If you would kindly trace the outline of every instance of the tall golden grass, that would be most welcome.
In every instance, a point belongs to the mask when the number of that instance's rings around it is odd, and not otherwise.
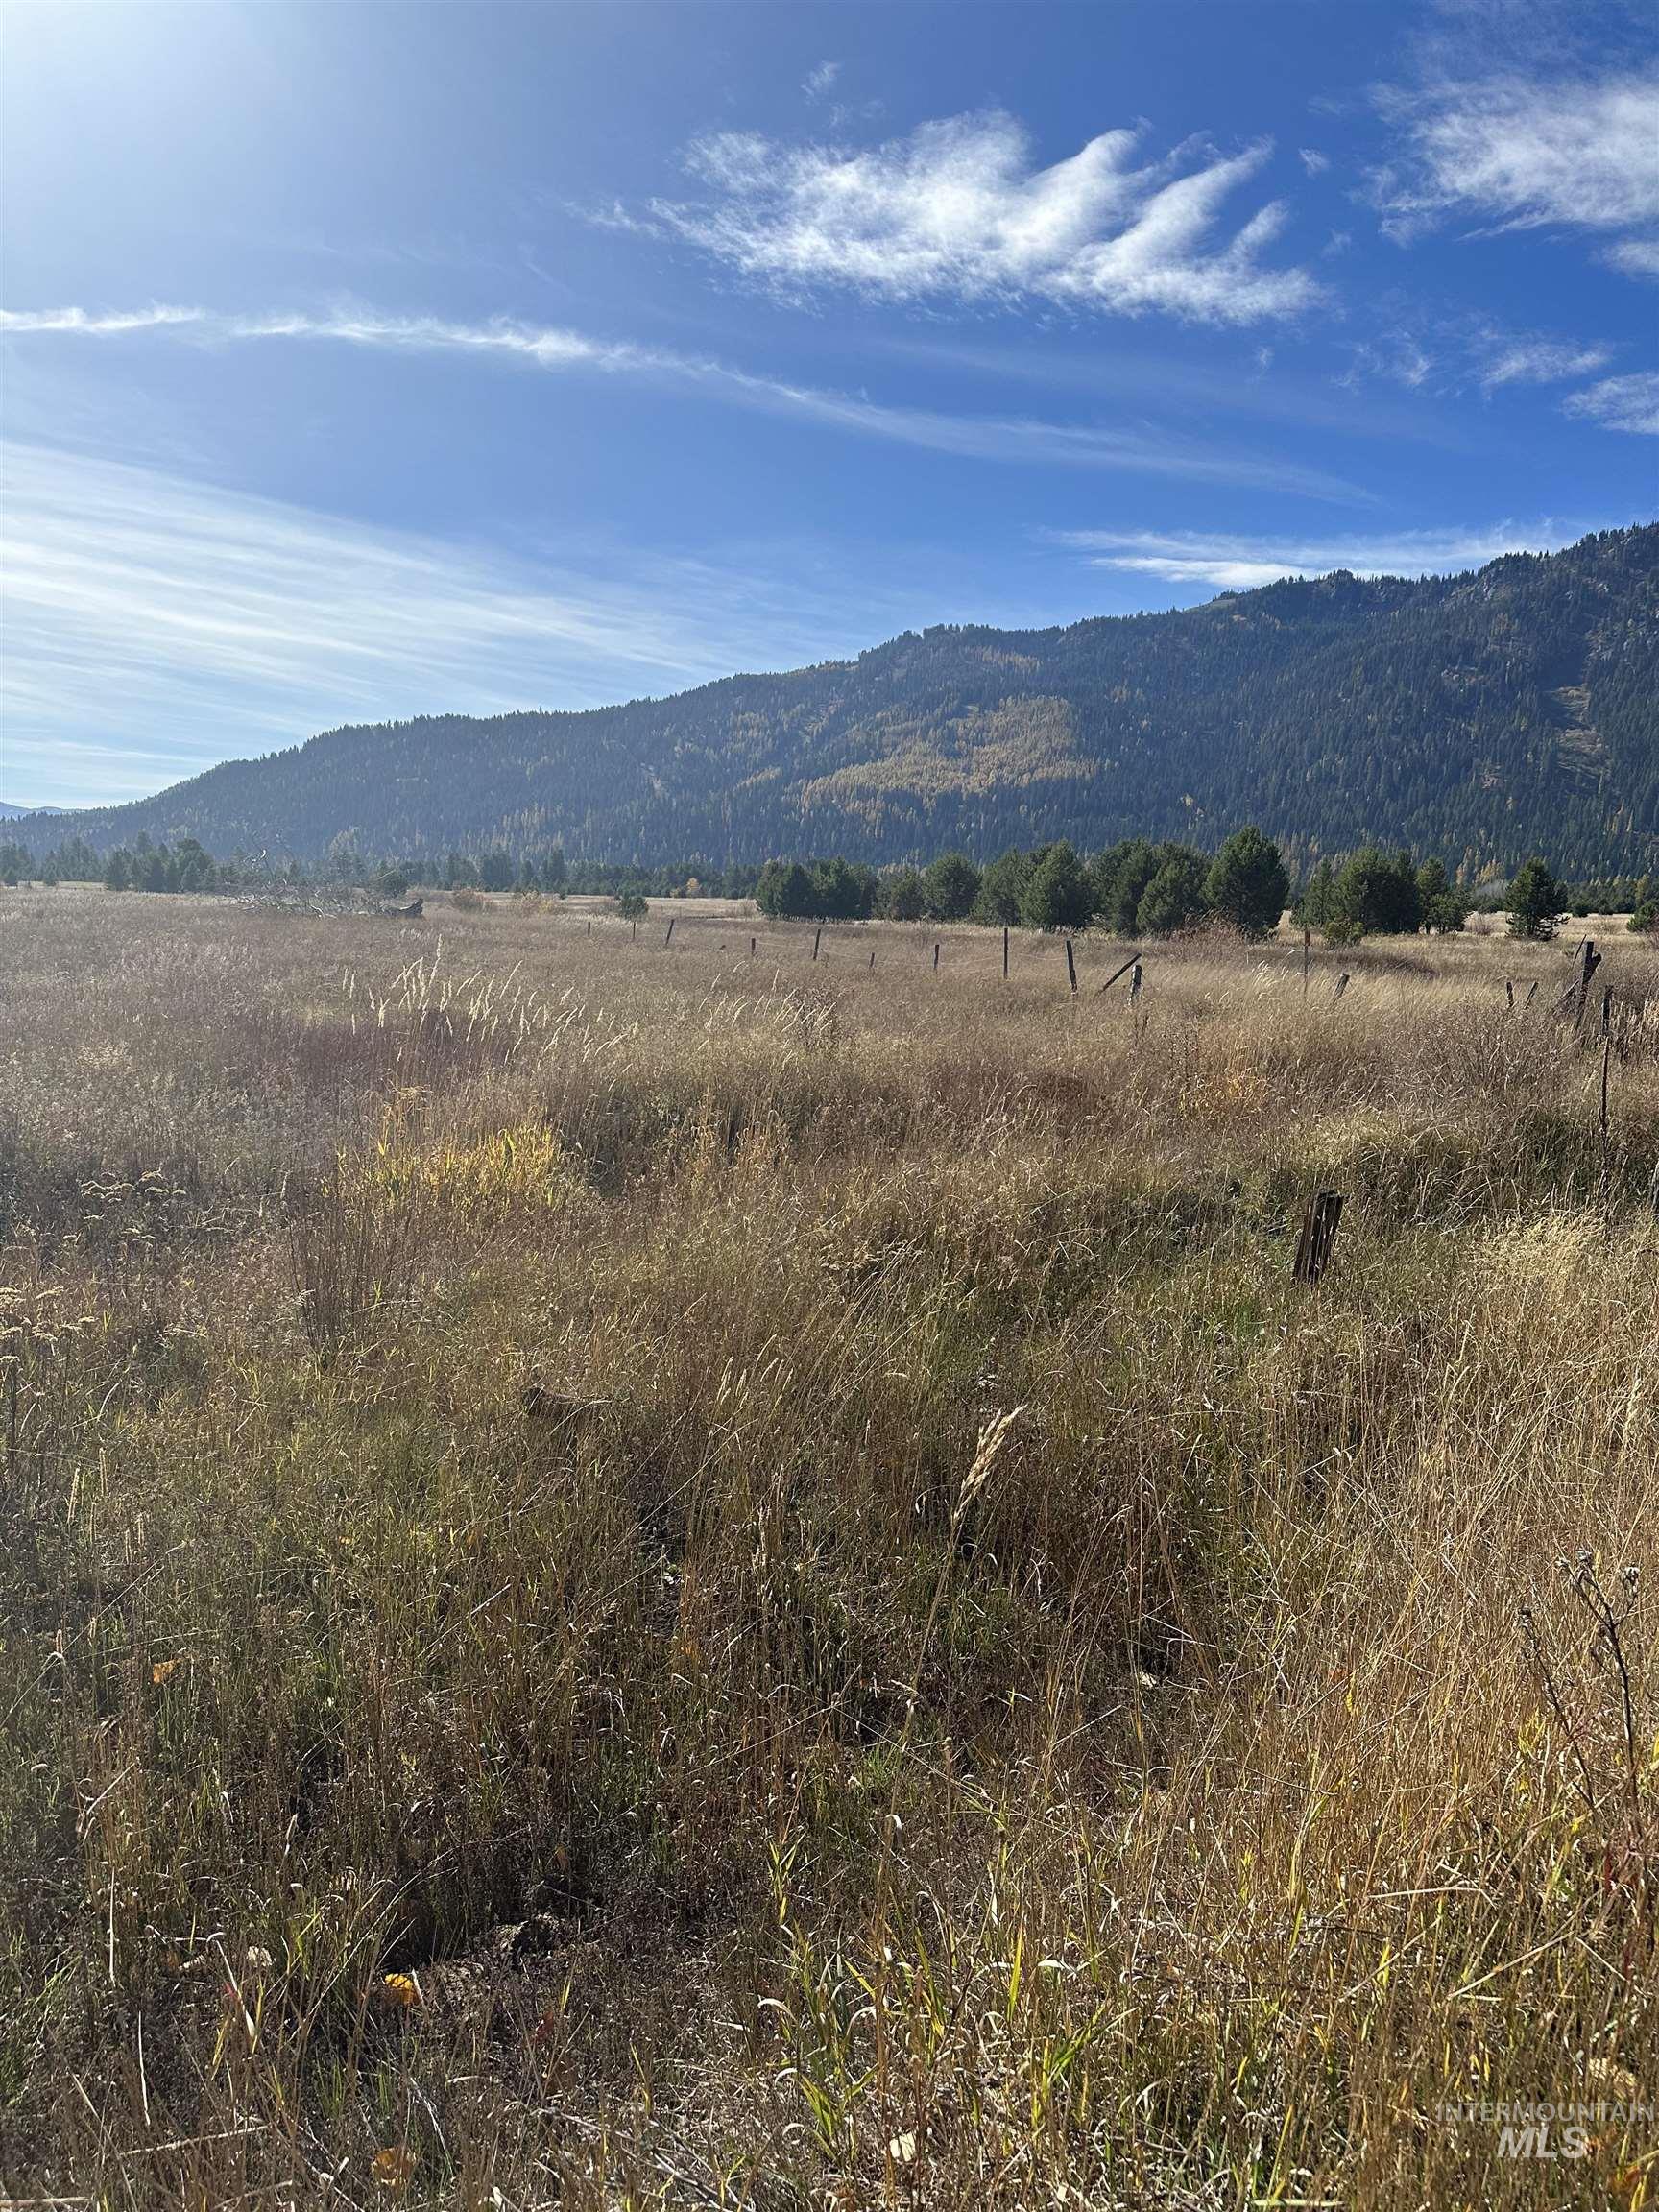
[[[1305,992],[1299,945],[1151,950],[1140,1013],[1096,988],[1125,949],[1083,942],[1074,999],[1055,943],[963,930],[796,929],[678,906],[675,933],[502,901],[410,923],[59,891],[0,903],[0,2181],[14,2198],[107,2205],[1293,2206],[1647,2204],[1659,2167],[1654,1968],[1659,1700],[1651,1623],[1659,1441],[1659,958],[1610,939],[1616,1030],[1603,1137],[1598,999],[1580,1034],[1548,1011],[1570,978],[1561,950],[1480,939],[1321,956]],[[1544,2159],[1483,2106],[1587,2104],[1582,2156]],[[1348,1196],[1332,1272],[1313,1289],[1290,1279],[1300,1214],[1320,1187]]]

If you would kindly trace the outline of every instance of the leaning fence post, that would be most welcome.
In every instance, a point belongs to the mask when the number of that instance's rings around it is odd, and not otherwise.
[[[1315,1193],[1306,1212],[1294,1262],[1294,1280],[1315,1285],[1319,1281],[1330,1260],[1344,1204],[1343,1194],[1335,1191],[1322,1190]]]
[[[665,947],[671,943],[676,918],[670,918],[667,926],[664,942]]]
[[[1113,973],[1099,988],[1097,995],[1103,995],[1122,976],[1139,966],[1139,956],[1133,953],[1129,958],[1120,964],[1119,968]]]
[[[869,967],[872,973],[876,966],[876,950],[872,948],[869,959]]]
[[[823,931],[820,926],[815,931],[812,958],[813,962],[817,963]]]
[[[1078,983],[1072,940],[1069,935],[1065,940],[1065,946],[1069,983],[1070,992],[1074,997],[1078,992]]]
[[[1334,990],[1334,1003],[1341,998],[1350,981],[1350,975],[1348,972],[1343,972],[1338,977]]]

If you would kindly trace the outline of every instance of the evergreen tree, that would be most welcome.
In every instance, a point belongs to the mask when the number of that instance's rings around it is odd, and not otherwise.
[[[1030,855],[1011,847],[983,870],[973,918],[986,925],[1010,926],[1022,923],[1024,893],[1032,871]]]
[[[926,912],[926,901],[923,877],[913,868],[899,869],[887,878],[882,887],[880,903],[882,913],[891,920],[904,922],[920,922]]]
[[[1541,856],[1533,855],[1522,866],[1511,882],[1505,902],[1511,935],[1526,940],[1547,940],[1554,936],[1560,918],[1567,909],[1566,890]]]
[[[964,854],[952,852],[945,854],[929,864],[923,877],[926,917],[944,923],[965,921],[972,911],[980,887],[980,873]]]
[[[1408,851],[1390,854],[1372,845],[1354,854],[1338,874],[1335,889],[1336,908],[1356,934],[1414,934],[1422,924],[1416,875]]]
[[[1436,932],[1455,932],[1463,929],[1469,910],[1469,901],[1450,879],[1442,862],[1431,858],[1418,868],[1416,878],[1421,927]]]
[[[1141,900],[1162,863],[1154,846],[1142,837],[1125,840],[1097,857],[1093,869],[1095,912],[1113,934],[1126,938],[1136,933]]]
[[[1046,930],[1086,928],[1092,917],[1094,901],[1092,882],[1072,847],[1063,840],[1047,848],[1033,868],[1021,901],[1021,917],[1027,926]]]
[[[1141,897],[1137,912],[1137,930],[1142,935],[1167,936],[1193,926],[1205,913],[1205,887],[1207,872],[1201,855],[1182,846],[1163,847],[1160,864]]]
[[[1288,898],[1289,878],[1278,847],[1254,827],[1239,830],[1224,842],[1209,872],[1205,888],[1206,902],[1218,917],[1246,935],[1262,935],[1277,928]]]
[[[804,918],[812,912],[815,895],[812,879],[806,869],[798,862],[769,861],[762,870],[755,893],[759,912],[772,918]]]

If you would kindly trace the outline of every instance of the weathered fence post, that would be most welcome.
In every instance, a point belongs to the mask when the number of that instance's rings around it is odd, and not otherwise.
[[[670,918],[668,923],[664,940],[665,947],[671,943],[676,918]]]
[[[1294,1280],[1316,1285],[1329,1263],[1344,1204],[1343,1194],[1330,1190],[1320,1190],[1315,1193],[1305,1215],[1294,1262]]]
[[[932,960],[932,966],[935,973],[938,971],[940,963],[940,954],[941,949],[939,941],[935,941],[933,946]]]
[[[1348,972],[1343,972],[1338,977],[1334,990],[1334,1002],[1340,1000],[1350,981],[1350,975]]]
[[[1596,950],[1594,941],[1586,937],[1581,955],[1582,966],[1575,1016],[1575,1026],[1581,1026],[1587,1004],[1589,985],[1596,971],[1601,963],[1601,957]]]
[[[872,948],[869,959],[869,967],[871,972],[874,972],[876,965],[876,949]]]
[[[1065,940],[1065,946],[1069,984],[1071,995],[1076,996],[1078,989],[1078,983],[1072,940],[1069,935]]]
[[[812,959],[815,964],[818,959],[823,931],[820,926],[815,931]]]
[[[1613,1041],[1612,1007],[1613,993],[1611,986],[1604,986],[1602,995],[1601,1015],[1601,1036],[1602,1042],[1599,1114],[1599,1200],[1604,1211],[1607,1207],[1610,1191],[1609,1097],[1610,1066]]]
[[[1005,983],[1009,976],[1010,933],[1008,926],[1004,925],[1002,932],[1002,978]]]
[[[1304,998],[1306,998],[1310,987],[1310,926],[1304,926],[1303,941],[1302,988]]]
[[[592,934],[592,925],[591,918],[588,918],[586,934],[589,939]]]
[[[750,941],[750,950],[752,959],[757,956],[757,937],[752,934]]]
[[[1513,1012],[1514,1008],[1514,989],[1512,980],[1505,979],[1505,987],[1508,1011]]]

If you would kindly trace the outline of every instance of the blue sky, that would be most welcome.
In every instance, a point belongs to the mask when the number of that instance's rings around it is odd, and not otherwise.
[[[11,6],[4,12],[5,611],[0,798],[30,805],[119,800],[348,720],[594,703],[852,653],[903,628],[958,619],[1022,625],[1189,603],[1293,569],[1437,570],[1650,517],[1659,503],[1659,67],[1649,8],[1323,0],[1096,0],[1096,4],[374,5]]]

